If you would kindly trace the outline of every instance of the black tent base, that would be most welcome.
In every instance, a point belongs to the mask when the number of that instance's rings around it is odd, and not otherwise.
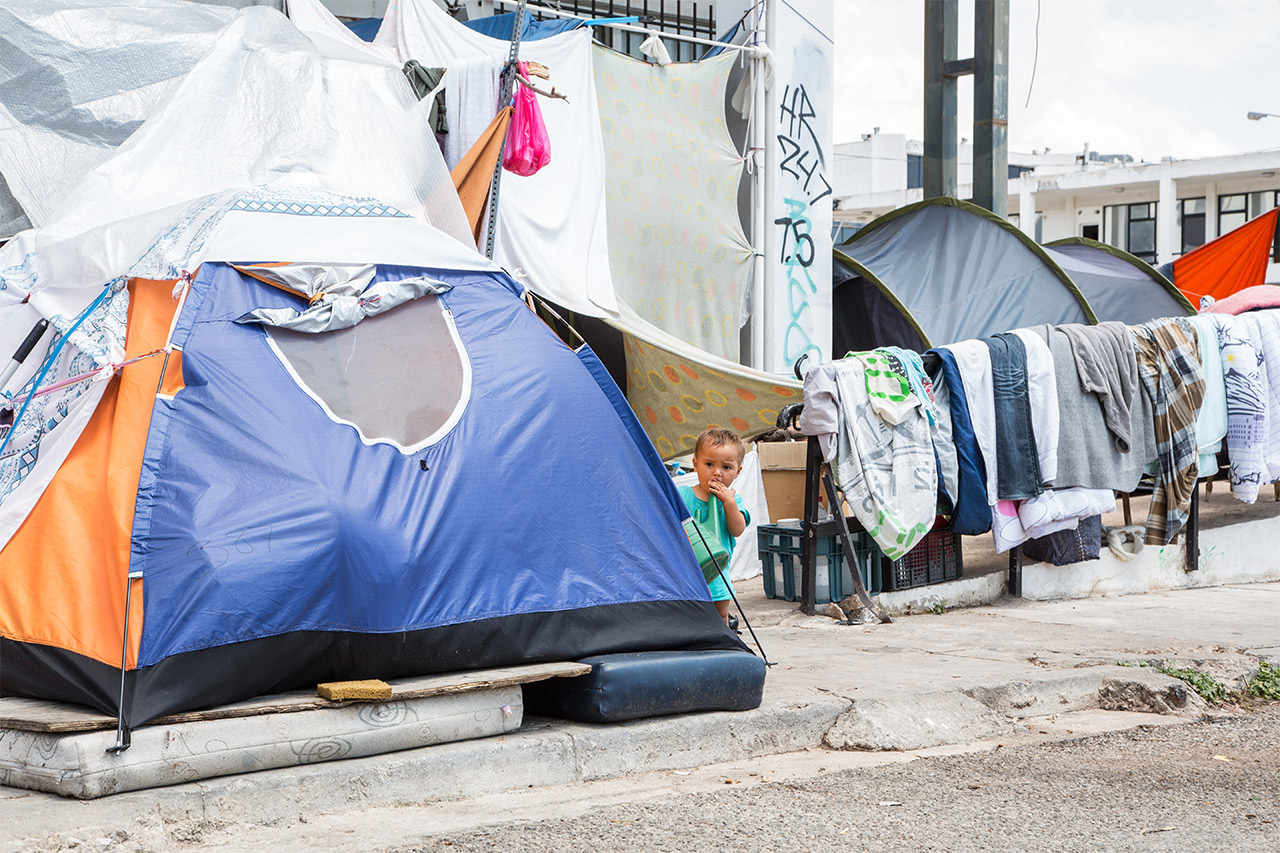
[[[388,679],[534,663],[577,660],[595,655],[642,651],[717,650],[748,651],[740,639],[726,627],[709,601],[649,601],[544,613],[513,615],[413,631],[379,634],[313,631],[293,632],[174,655],[126,674],[124,722],[131,729],[165,714],[220,706],[271,693],[312,687],[323,682],[371,678]],[[0,694],[33,697],[89,706],[111,715],[118,714],[120,669],[63,649],[0,638]]]

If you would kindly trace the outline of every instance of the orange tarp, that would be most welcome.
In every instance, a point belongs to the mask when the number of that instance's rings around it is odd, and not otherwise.
[[[16,640],[63,648],[117,667],[120,663],[131,533],[139,477],[155,397],[164,358],[162,353],[124,367],[108,387],[79,440],[26,519],[0,553],[4,587],[0,602],[0,635]],[[138,356],[164,346],[177,303],[172,298],[174,281],[131,281],[125,358]],[[143,623],[142,583],[135,580],[129,625],[128,668],[135,668]],[[179,353],[173,353],[166,371],[165,390],[170,393],[181,387]]]
[[[1198,310],[1202,296],[1211,296],[1217,301],[1245,288],[1264,283],[1266,270],[1272,250],[1280,208],[1277,208],[1214,240],[1173,261],[1173,282]]]
[[[469,221],[475,241],[479,242],[483,216],[491,185],[513,110],[508,105],[499,112],[451,172],[452,179]]]

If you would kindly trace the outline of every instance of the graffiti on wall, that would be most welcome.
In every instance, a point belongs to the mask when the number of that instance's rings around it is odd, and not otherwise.
[[[774,220],[774,225],[779,228],[780,262],[785,275],[787,322],[782,344],[783,356],[790,365],[806,353],[821,360],[823,349],[814,339],[813,304],[819,288],[812,271],[819,254],[814,238],[811,209],[823,199],[832,195],[832,188],[826,176],[826,158],[821,139],[812,122],[818,117],[806,88],[802,83],[795,86],[786,86],[780,100],[779,131],[776,136],[782,158],[779,164],[783,188],[784,215]]]
[[[770,143],[773,147],[774,188],[770,210],[775,247],[770,334],[766,338],[766,361],[769,370],[789,372],[797,360],[806,354],[819,361],[829,356],[831,317],[831,206],[833,194],[829,157],[831,133],[831,0],[782,0],[776,3],[776,51],[782,68],[777,81],[777,108],[772,118]]]

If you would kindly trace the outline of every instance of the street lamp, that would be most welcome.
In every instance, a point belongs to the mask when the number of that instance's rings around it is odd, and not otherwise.
[[[1247,113],[1247,119],[1254,121],[1258,121],[1266,117],[1275,117],[1280,118],[1280,115],[1262,112],[1257,112],[1251,111]]]

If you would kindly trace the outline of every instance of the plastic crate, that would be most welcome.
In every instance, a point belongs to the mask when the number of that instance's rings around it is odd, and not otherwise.
[[[957,579],[962,576],[963,565],[960,537],[948,526],[937,526],[925,536],[917,546],[901,558],[890,562],[885,571],[886,590],[903,590]]]
[[[758,546],[762,565],[764,590],[767,598],[798,602],[801,594],[801,554],[802,530],[799,526],[761,525],[758,529]],[[843,545],[838,536],[818,538],[815,604],[839,601],[852,594],[854,590],[850,568],[845,557]],[[883,555],[864,532],[856,532],[851,534],[863,583],[870,593],[878,593],[881,589]]]

